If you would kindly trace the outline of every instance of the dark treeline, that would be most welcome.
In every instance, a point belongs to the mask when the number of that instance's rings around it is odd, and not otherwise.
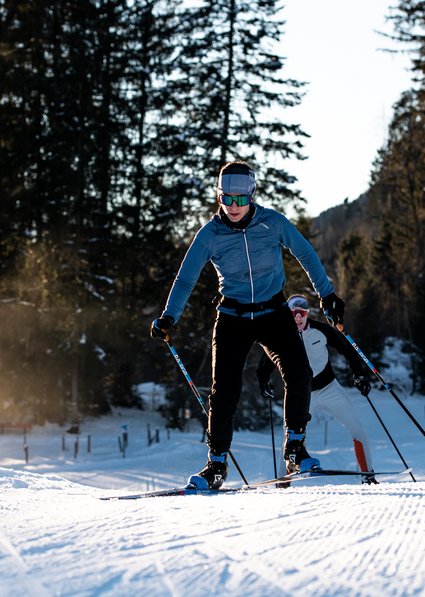
[[[332,221],[326,220],[334,230],[324,229],[325,218],[316,229],[319,233],[318,243],[328,255],[341,294],[349,305],[347,323],[368,350],[379,356],[386,338],[394,336],[403,340],[406,352],[412,353],[412,367],[413,387],[418,391],[424,391],[425,381],[425,260],[425,3],[410,0],[400,2],[390,17],[394,25],[394,38],[412,58],[412,88],[405,91],[393,108],[393,115],[388,132],[388,138],[372,166],[370,187],[367,193],[351,206],[342,206]],[[331,238],[334,242],[333,251],[330,245]]]
[[[0,238],[1,372],[1,417],[28,417],[35,421],[65,420],[76,413],[101,413],[114,404],[137,404],[131,385],[142,380],[166,381],[177,377],[161,346],[148,338],[149,321],[159,310],[194,228],[214,211],[214,183],[219,166],[228,159],[245,158],[257,166],[264,190],[280,208],[303,203],[288,172],[271,164],[300,156],[304,134],[299,126],[284,123],[282,110],[300,102],[303,84],[282,78],[281,36],[282,25],[275,0],[239,1],[213,0],[196,9],[184,9],[178,1],[22,1],[0,1],[1,36],[0,71],[1,98],[0,115],[2,126],[0,152],[1,203]],[[189,306],[189,317],[180,325],[180,342],[196,374],[208,369],[207,336],[213,311],[211,273],[206,272]]]
[[[220,164],[235,158],[246,159],[257,168],[260,195],[277,208],[302,211],[303,201],[285,164],[302,157],[303,129],[286,118],[287,109],[301,102],[303,83],[284,77],[284,23],[276,0],[207,0],[198,8],[187,8],[177,0],[146,1],[140,0],[22,1],[0,0],[0,124],[0,309],[2,325],[0,340],[0,419],[63,422],[82,415],[106,412],[114,405],[142,406],[132,387],[143,381],[167,382],[176,408],[184,404],[188,392],[163,344],[149,340],[149,322],[159,314],[178,266],[195,228],[215,211],[214,183]],[[373,280],[373,289],[388,301],[377,306],[380,316],[391,318],[391,333],[407,338],[423,308],[423,154],[421,126],[415,122],[423,113],[423,93],[409,90],[396,108],[388,143],[375,162],[371,198],[379,225],[372,263],[369,252],[361,261]],[[209,385],[209,334],[214,313],[215,273],[205,269],[176,332],[179,352],[199,386]],[[359,288],[360,280],[350,263],[351,251],[345,250],[335,269],[335,277],[354,309],[354,322],[360,329],[366,294]],[[403,41],[423,26],[424,3],[402,2],[394,30]],[[251,394],[241,412],[240,424],[261,423],[264,409]],[[416,74],[423,76],[420,36],[406,40],[414,45]],[[295,269],[291,290],[298,291],[305,280],[288,259],[288,266]],[[416,277],[416,296],[407,285]],[[418,9],[415,23],[407,8]],[[409,176],[401,164],[413,163]],[[386,255],[385,242],[392,244]]]

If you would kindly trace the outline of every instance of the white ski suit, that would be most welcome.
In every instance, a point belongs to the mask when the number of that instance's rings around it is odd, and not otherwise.
[[[306,327],[299,332],[304,344],[313,374],[311,401],[312,409],[319,409],[327,412],[345,426],[352,436],[355,454],[360,472],[373,470],[371,454],[366,433],[360,418],[353,406],[347,392],[336,379],[330,360],[328,347],[330,346],[334,348],[347,359],[355,378],[363,375],[362,364],[356,352],[346,343],[337,330],[328,324],[313,320],[308,318]],[[264,353],[257,369],[257,376],[261,384],[268,381],[274,368],[272,361]]]

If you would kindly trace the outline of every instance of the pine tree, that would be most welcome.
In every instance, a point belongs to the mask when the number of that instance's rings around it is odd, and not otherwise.
[[[233,159],[245,159],[257,169],[260,196],[283,210],[290,203],[301,197],[290,185],[294,180],[286,170],[287,160],[301,158],[302,141],[305,135],[299,126],[288,123],[285,110],[299,103],[301,99],[302,82],[283,78],[284,59],[281,51],[284,24],[279,15],[280,8],[275,0],[257,0],[251,3],[240,0],[206,1],[200,8],[187,10],[183,15],[188,27],[179,64],[186,86],[186,107],[184,111],[185,134],[189,137],[190,147],[183,171],[193,178],[192,200],[197,197],[200,206],[214,208],[215,197],[214,186],[218,170],[222,164]]]
[[[425,354],[422,330],[424,324],[425,302],[425,293],[423,281],[425,273],[425,179],[424,175],[425,157],[424,149],[425,129],[425,78],[424,43],[423,30],[425,23],[425,3],[414,0],[401,0],[391,11],[389,18],[394,24],[394,37],[412,57],[413,86],[403,94],[394,107],[394,112],[388,133],[388,141],[379,153],[372,170],[372,186],[369,192],[369,214],[379,225],[379,231],[371,253],[374,281],[380,290],[379,312],[385,319],[385,333],[399,336]],[[425,378],[423,364],[425,360],[422,355],[422,378]]]

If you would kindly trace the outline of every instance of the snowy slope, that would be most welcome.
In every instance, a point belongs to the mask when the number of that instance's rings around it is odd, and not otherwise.
[[[197,423],[191,420],[188,433],[171,432],[169,439],[157,414],[128,411],[82,424],[78,454],[74,457],[74,436],[66,435],[66,452],[62,451],[62,429],[54,426],[33,429],[28,435],[29,463],[25,465],[22,435],[0,435],[0,596],[184,596],[202,597],[224,593],[247,597],[271,597],[284,595],[345,596],[396,596],[425,595],[425,527],[424,504],[425,485],[424,438],[389,395],[373,390],[371,397],[418,481],[414,483],[409,475],[382,478],[379,486],[362,486],[357,478],[303,481],[287,490],[265,490],[243,494],[154,498],[136,501],[101,501],[98,497],[183,484],[188,476],[203,466],[207,452]],[[310,425],[308,446],[312,454],[319,457],[324,467],[356,468],[349,434],[335,421],[316,415]],[[270,432],[258,433],[236,433],[232,450],[250,483],[273,476]],[[355,390],[351,390],[352,399],[365,421],[369,431],[376,470],[400,470],[404,467],[367,403]],[[424,397],[414,396],[402,400],[423,426]],[[123,422],[129,425],[129,445],[124,459],[119,452],[117,439]],[[153,430],[160,429],[160,442],[147,447],[147,421]],[[231,466],[227,486],[240,484],[237,471]],[[89,434],[91,438],[91,452],[87,452]]]

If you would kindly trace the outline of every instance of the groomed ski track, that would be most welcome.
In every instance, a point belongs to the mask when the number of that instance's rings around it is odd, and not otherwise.
[[[99,490],[64,481],[20,473],[13,478],[2,469],[3,492],[1,498],[3,524],[0,567],[2,595],[91,595],[210,596],[222,593],[255,597],[287,595],[423,595],[425,534],[423,511],[425,483],[385,483],[368,488],[357,485],[306,486],[281,490],[207,496],[180,496],[161,499],[150,498],[134,502],[99,502]],[[26,489],[7,488],[8,480],[27,485]],[[7,535],[8,549],[4,549]]]
[[[34,429],[29,437],[30,465],[22,464],[22,437],[0,435],[0,597],[60,595],[70,597],[133,597],[137,595],[159,597],[208,597],[226,593],[239,597],[360,597],[379,596],[404,597],[424,595],[425,518],[424,513],[425,475],[422,440],[415,436],[408,424],[400,426],[400,410],[378,395],[376,402],[390,428],[397,431],[399,445],[419,482],[413,483],[408,475],[397,476],[372,486],[362,486],[358,478],[333,480],[323,479],[301,481],[287,489],[207,496],[195,495],[127,501],[100,501],[101,496],[158,489],[183,482],[204,460],[206,452],[198,429],[185,433],[173,432],[170,439],[146,448],[144,413],[131,413],[129,446],[125,459],[117,452],[116,434],[124,415],[87,423],[84,431],[92,435],[92,454],[82,452],[74,460],[70,444],[66,455],[61,454],[59,429]],[[268,433],[235,433],[234,452],[250,482],[266,479],[273,470]],[[331,436],[326,447],[323,441],[323,423],[311,422],[310,444],[325,466],[332,468],[354,468],[352,449],[347,432],[335,422],[329,422]],[[365,414],[377,470],[401,470],[402,465],[368,412],[367,403],[359,402],[359,409]],[[418,417],[423,415],[423,400],[411,398],[406,403]],[[241,481],[233,468],[225,485],[240,485]]]

